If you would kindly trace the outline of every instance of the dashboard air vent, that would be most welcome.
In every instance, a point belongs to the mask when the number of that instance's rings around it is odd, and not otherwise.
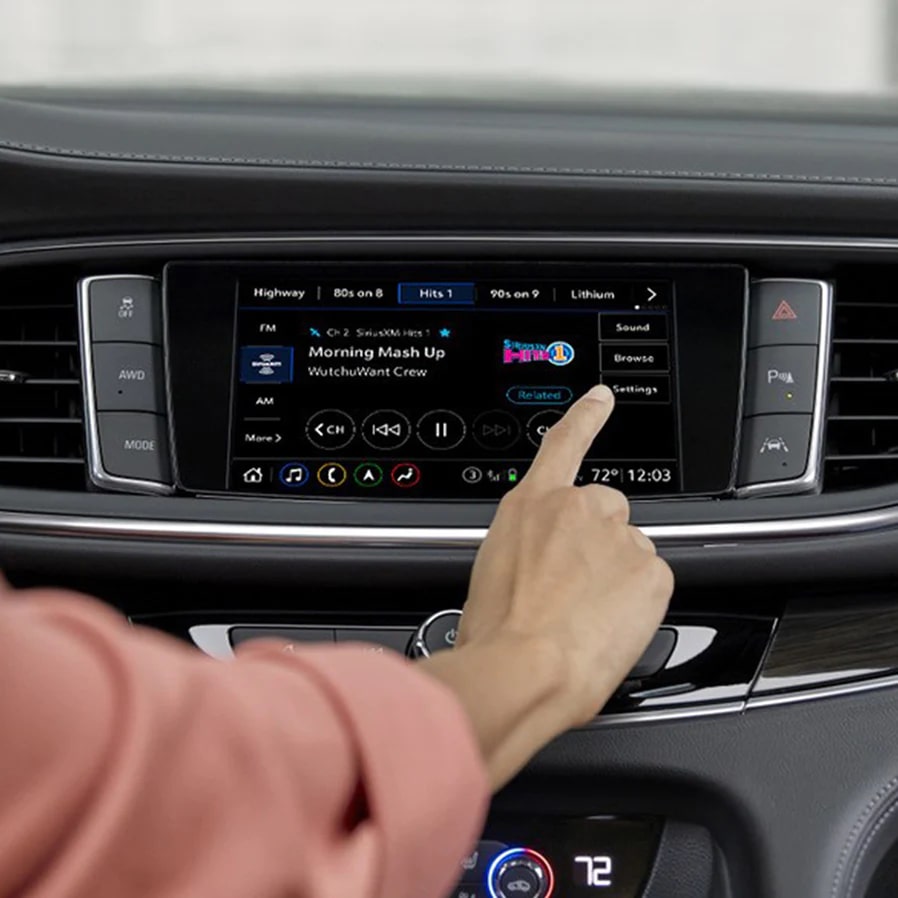
[[[898,483],[898,301],[890,277],[854,282],[843,291],[838,283],[833,331],[833,351],[826,451],[825,488],[830,491]]]
[[[56,272],[31,269],[0,273],[0,485],[52,489],[84,489],[85,470],[75,281]]]

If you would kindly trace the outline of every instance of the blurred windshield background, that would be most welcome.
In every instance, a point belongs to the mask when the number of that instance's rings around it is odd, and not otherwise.
[[[898,0],[503,0],[331,0],[325,3],[302,0],[257,0],[251,3],[216,0],[0,0],[0,85],[200,87],[276,90],[299,94],[329,93],[482,98],[497,97],[593,96],[629,90],[778,92],[891,96],[898,83]]]

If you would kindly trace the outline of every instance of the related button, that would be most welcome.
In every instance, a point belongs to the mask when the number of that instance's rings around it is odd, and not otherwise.
[[[806,281],[771,281],[758,282],[752,287],[750,314],[750,347],[790,344],[816,345],[819,341],[823,292],[821,285]]]
[[[240,379],[242,383],[251,384],[266,384],[293,383],[293,359],[294,351],[292,347],[274,346],[253,346],[242,348],[240,352]]]
[[[668,337],[668,318],[666,313],[608,313],[599,315],[599,328],[600,338],[604,341],[627,341],[642,340],[651,341],[655,340],[666,341]]]
[[[301,488],[308,482],[310,475],[309,469],[304,464],[297,462],[293,462],[283,466],[279,471],[278,478],[283,485],[289,488]]]
[[[507,849],[507,845],[499,841],[481,840],[469,856],[463,859],[461,863],[461,882],[466,884],[481,883],[485,880],[486,874],[490,866],[497,856]]]
[[[492,410],[483,413],[476,418],[472,427],[472,434],[475,441],[482,447],[489,450],[505,450],[517,443],[521,435],[521,425],[517,418],[511,414],[502,410]]]
[[[601,345],[601,366],[604,371],[620,371],[647,372],[651,371],[664,372],[668,371],[670,366],[669,349],[667,345],[636,344],[620,345]]]
[[[516,386],[509,388],[506,392],[506,397],[512,404],[525,406],[554,405],[566,405],[573,400],[573,391],[566,386],[544,387]]]
[[[94,380],[97,409],[101,411],[140,411],[162,413],[165,407],[161,350],[157,346],[133,343],[101,343],[94,346],[92,351]]]
[[[123,277],[94,280],[89,286],[90,327],[92,341],[97,342],[126,342],[162,344],[161,302],[158,282],[147,278],[135,278]]]
[[[326,409],[313,414],[306,423],[306,435],[309,441],[318,448],[327,451],[343,449],[351,442],[355,435],[355,424],[352,418],[345,412],[334,409]]]
[[[749,351],[746,405],[745,415],[787,413],[813,413],[814,405],[818,350],[816,346],[769,346]]]
[[[666,375],[603,375],[603,383],[611,389],[618,403],[671,403],[671,384],[670,377]]]
[[[562,418],[562,413],[556,410],[546,410],[536,414],[528,421],[526,429],[527,437],[534,446],[540,446],[543,438],[550,428]]]
[[[398,411],[392,410],[378,410],[369,415],[363,422],[361,428],[362,438],[373,448],[386,451],[399,449],[409,440],[411,433],[411,426],[408,419]]]
[[[746,419],[743,424],[743,433],[739,485],[742,486],[800,478],[807,470],[812,426],[812,415],[762,415]]]
[[[326,463],[321,466],[317,473],[317,479],[320,484],[327,488],[338,488],[344,485],[348,477],[348,473],[346,469],[342,464],[336,463]]]
[[[455,412],[441,409],[429,412],[422,416],[417,425],[418,438],[422,444],[431,449],[438,451],[447,451],[455,448],[461,444],[467,432],[467,428],[464,419]]]
[[[644,679],[655,675],[664,668],[673,653],[677,640],[677,630],[670,628],[660,628],[640,659],[628,675],[627,679]]]
[[[229,635],[232,646],[236,647],[251,640],[266,639],[279,639],[287,642],[283,650],[287,653],[292,653],[296,647],[304,644],[325,643],[333,643],[335,639],[335,632],[332,628],[304,627],[235,627],[230,630]]]
[[[415,487],[421,482],[421,472],[417,465],[410,463],[399,463],[391,470],[391,480],[394,485],[400,488],[407,489]]]
[[[159,415],[144,413],[107,412],[98,414],[98,431],[103,468],[108,474],[119,477],[162,483],[171,483],[171,474],[168,447],[166,419]]]
[[[405,655],[414,634],[414,629],[384,628],[343,628],[335,630],[337,643],[358,642],[366,644],[375,653],[379,654],[390,651]]]

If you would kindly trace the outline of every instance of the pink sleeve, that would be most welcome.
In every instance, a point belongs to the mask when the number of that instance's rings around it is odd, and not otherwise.
[[[375,655],[350,647],[313,648],[285,655],[277,643],[258,643],[232,664],[213,661],[159,634],[134,629],[100,604],[69,594],[38,591],[0,596],[0,897],[54,898],[443,898],[480,829],[488,800],[486,774],[466,716],[452,693],[402,659]]]

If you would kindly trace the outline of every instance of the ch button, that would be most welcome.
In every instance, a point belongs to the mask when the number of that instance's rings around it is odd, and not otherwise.
[[[345,412],[334,409],[319,411],[309,418],[306,425],[306,436],[313,445],[322,450],[337,450],[346,447],[353,439],[355,435],[355,424],[352,418]]]

